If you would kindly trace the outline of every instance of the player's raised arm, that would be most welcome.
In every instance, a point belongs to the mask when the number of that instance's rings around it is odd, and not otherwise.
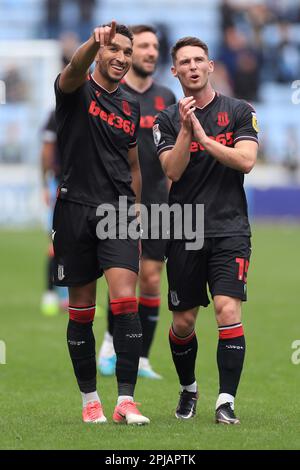
[[[103,26],[95,28],[91,37],[85,43],[80,46],[74,54],[69,64],[65,68],[61,74],[59,80],[59,88],[65,93],[72,93],[84,83],[90,66],[94,61],[99,49],[108,45],[109,45],[115,36],[116,32],[116,22],[114,19],[109,26]]]

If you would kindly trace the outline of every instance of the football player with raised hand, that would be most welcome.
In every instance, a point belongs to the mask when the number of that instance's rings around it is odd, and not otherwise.
[[[76,378],[82,397],[84,422],[103,423],[107,422],[96,386],[96,358],[93,328],[96,300],[96,280],[104,273],[108,285],[111,309],[115,317],[114,335],[113,340],[117,357],[116,370],[118,398],[113,417],[114,423],[147,424],[150,420],[141,414],[133,398],[142,343],[142,329],[138,314],[138,305],[135,292],[139,265],[139,241],[133,237],[122,238],[119,234],[122,227],[117,227],[117,237],[101,237],[97,229],[100,218],[98,208],[109,207],[113,215],[120,212],[119,198],[126,196],[129,206],[140,201],[141,179],[137,147],[137,134],[140,118],[140,106],[133,97],[118,86],[132,64],[132,33],[127,27],[113,21],[108,25],[97,27],[88,41],[81,45],[55,82],[58,143],[63,161],[62,175],[53,221],[56,284],[67,286],[69,290],[69,321],[67,331],[67,342]],[[95,60],[96,64],[92,75],[88,70]]]
[[[142,179],[142,192],[141,201],[147,208],[147,212],[150,213],[151,205],[167,203],[168,199],[168,181],[162,170],[160,162],[157,158],[155,145],[153,139],[152,128],[156,114],[175,102],[175,96],[169,89],[155,82],[153,78],[159,55],[159,44],[156,31],[151,25],[136,25],[131,27],[134,37],[133,45],[132,66],[122,81],[122,88],[133,96],[140,104],[141,109],[140,130],[138,139],[139,155]],[[153,379],[161,379],[160,375],[154,371],[149,361],[150,348],[153,342],[159,314],[160,300],[160,283],[166,245],[166,241],[161,238],[156,240],[148,238],[142,238],[142,253],[139,276],[139,312],[143,334],[143,341],[138,373],[138,376]],[[109,308],[108,315],[108,330],[105,334],[99,355],[98,367],[101,374],[106,375],[113,375],[115,367],[115,354],[113,344],[113,338],[114,316]]]

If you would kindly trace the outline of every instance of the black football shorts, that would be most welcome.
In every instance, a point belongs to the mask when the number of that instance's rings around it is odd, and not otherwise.
[[[144,259],[163,262],[165,258],[165,253],[167,241],[166,237],[163,237],[162,230],[163,232],[162,219],[156,220],[151,219],[151,205],[147,205],[147,213],[142,212],[142,226],[143,230],[142,243],[142,259]]]
[[[163,262],[165,257],[165,253],[167,240],[157,239],[142,239],[142,259],[144,259]]]
[[[251,252],[251,245],[250,238],[246,236],[236,236],[234,237],[206,238],[202,250],[185,250],[185,242],[180,240],[173,240],[168,243],[166,251],[167,263],[167,272],[169,288],[168,296],[169,308],[172,311],[184,311],[198,306],[202,306],[206,307],[210,302],[208,297],[207,286],[208,285],[212,298],[216,295],[223,295],[240,299],[243,301],[247,301],[246,281],[247,283],[247,274]]]
[[[103,272],[107,269],[113,267],[119,267],[128,269],[138,273],[139,267],[139,251],[138,240],[134,240],[130,238],[122,239],[118,238],[114,239],[101,239],[97,238],[96,227],[101,218],[96,216],[96,207],[88,206],[64,200],[58,199],[54,211],[52,236],[54,249],[54,284],[61,286],[77,286],[84,285],[102,276]]]

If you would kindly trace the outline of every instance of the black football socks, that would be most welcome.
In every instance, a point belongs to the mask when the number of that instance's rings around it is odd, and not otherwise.
[[[172,325],[169,332],[169,342],[173,360],[179,379],[181,386],[187,386],[195,382],[195,365],[198,347],[197,338],[194,330],[188,335],[184,337],[181,337],[176,334],[175,333]]]
[[[242,323],[237,323],[232,325],[222,326],[219,327],[219,339],[217,351],[217,361],[219,372],[219,384],[220,386],[219,393],[226,393],[235,397],[239,383],[244,361],[246,347]]]
[[[114,299],[110,302],[111,310],[114,316],[114,327],[113,342],[117,358],[116,365],[116,373],[118,385],[118,392],[119,396],[133,396],[137,377],[138,365],[142,347],[142,328],[138,313],[137,299],[133,297],[131,298],[124,298]]]
[[[139,300],[139,304],[138,308],[140,320],[142,325],[143,339],[141,357],[145,358],[149,357],[150,348],[154,337],[157,325],[159,312],[160,302],[160,297],[150,297],[140,296]]]
[[[95,339],[93,333],[93,321],[95,313],[95,305],[82,307],[69,306],[69,315],[70,317],[67,330],[67,340],[70,356],[72,361],[75,374],[81,392],[86,393],[94,392],[96,389],[96,366],[95,343]]]

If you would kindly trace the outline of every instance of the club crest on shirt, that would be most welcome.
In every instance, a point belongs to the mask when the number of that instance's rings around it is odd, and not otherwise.
[[[223,127],[228,125],[230,121],[229,118],[228,113],[226,112],[219,112],[217,116],[217,125]]]
[[[252,113],[254,112],[250,113],[252,114],[252,125],[253,129],[257,132],[259,132],[259,128],[257,118],[256,113]]]
[[[127,101],[123,100],[122,103],[122,107],[123,111],[126,115],[131,116],[131,109],[129,103]]]
[[[158,146],[160,142],[161,138],[161,133],[159,128],[159,124],[155,124],[153,127],[153,136],[155,145]]]

